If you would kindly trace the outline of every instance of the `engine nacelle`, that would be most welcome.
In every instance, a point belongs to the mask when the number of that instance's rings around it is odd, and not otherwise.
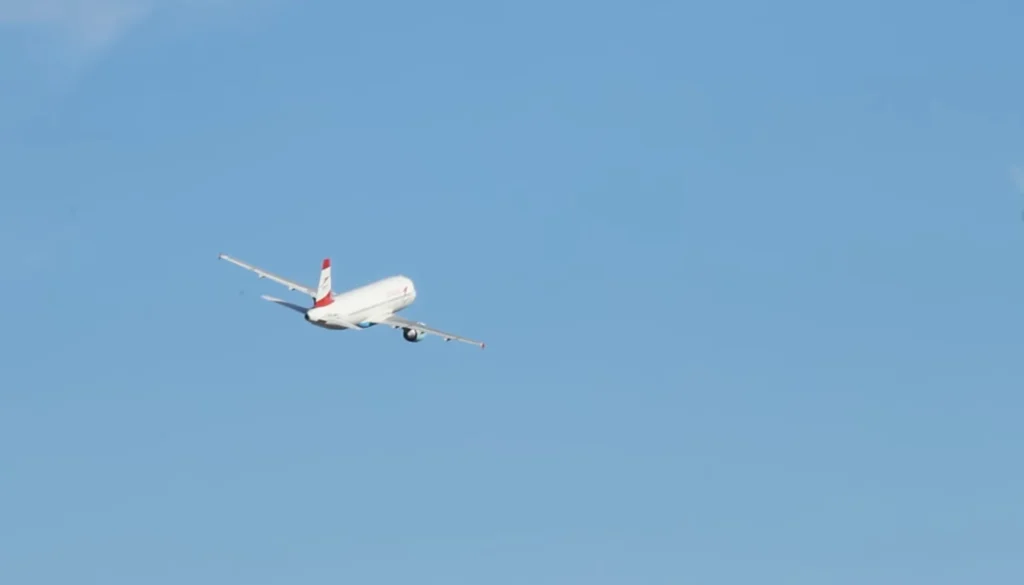
[[[424,338],[424,334],[418,330],[409,328],[403,328],[403,336],[406,341],[413,342],[419,342]]]

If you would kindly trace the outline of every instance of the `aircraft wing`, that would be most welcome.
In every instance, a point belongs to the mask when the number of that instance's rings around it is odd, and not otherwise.
[[[316,299],[316,293],[315,289],[309,287],[281,277],[224,254],[219,254],[219,258],[241,267],[255,273],[261,278],[266,278],[283,285],[287,287],[291,290],[298,290]]]
[[[441,331],[430,327],[423,323],[409,320],[394,314],[385,317],[370,320],[371,322],[388,325],[395,328],[406,327],[437,336],[442,338],[446,341],[454,340],[478,346],[482,349],[485,347],[485,343],[480,341],[465,338],[454,334]]]

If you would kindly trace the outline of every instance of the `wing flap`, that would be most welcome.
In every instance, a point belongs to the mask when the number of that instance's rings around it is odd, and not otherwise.
[[[317,294],[315,290],[307,286],[284,278],[275,274],[271,273],[252,265],[224,254],[219,254],[218,257],[240,267],[255,273],[261,278],[265,278],[287,287],[290,290],[296,290],[315,298]]]

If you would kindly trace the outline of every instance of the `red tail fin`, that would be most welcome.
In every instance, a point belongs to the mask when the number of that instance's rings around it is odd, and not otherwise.
[[[314,305],[316,307],[321,307],[330,305],[333,301],[332,294],[331,269],[330,259],[326,257],[323,261],[319,284],[317,290],[317,294]]]

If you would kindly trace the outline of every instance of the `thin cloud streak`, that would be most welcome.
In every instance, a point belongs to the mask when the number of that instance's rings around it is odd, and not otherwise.
[[[61,41],[71,43],[75,49],[91,54],[106,49],[118,41],[133,27],[145,19],[154,9],[153,0],[0,0],[0,26],[32,29],[48,35],[53,35]]]

